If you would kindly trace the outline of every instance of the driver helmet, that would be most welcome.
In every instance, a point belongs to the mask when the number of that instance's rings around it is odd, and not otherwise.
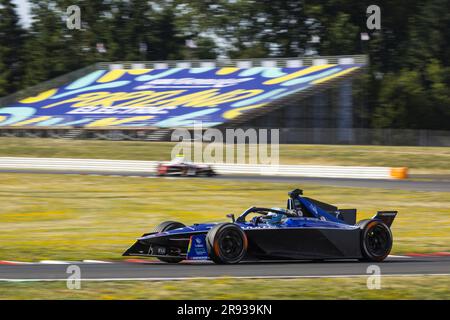
[[[271,224],[276,224],[281,223],[284,218],[286,218],[286,214],[275,212],[271,212],[267,215],[270,219],[268,222]],[[286,209],[280,208],[270,208],[273,210],[280,211],[286,213],[287,211]]]
[[[174,164],[180,164],[185,163],[185,158],[183,154],[177,154],[175,158],[173,158],[171,162]]]

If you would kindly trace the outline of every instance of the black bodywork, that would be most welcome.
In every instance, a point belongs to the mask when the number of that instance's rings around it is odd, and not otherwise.
[[[217,175],[213,168],[209,165],[189,163],[165,164],[160,163],[157,167],[157,174],[160,176],[212,176]]]

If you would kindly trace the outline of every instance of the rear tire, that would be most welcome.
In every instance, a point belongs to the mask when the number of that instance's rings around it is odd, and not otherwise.
[[[247,238],[243,230],[235,224],[231,223],[222,223],[210,229],[206,237],[206,243],[209,256],[211,260],[218,264],[235,264],[240,262],[244,257],[246,255],[248,243]]]
[[[376,220],[366,221],[362,226],[361,235],[361,249],[363,258],[359,260],[363,261],[376,262],[380,262],[384,260],[389,254],[392,248],[393,240],[392,233],[390,229],[387,225],[380,221]]]
[[[165,221],[158,225],[153,231],[156,232],[163,232],[179,228],[185,227],[185,225],[179,222],[173,221]],[[182,261],[184,259],[180,258],[173,258],[157,257],[160,261],[168,263],[178,263]]]
[[[197,169],[195,168],[188,168],[186,171],[186,176],[192,176],[196,177],[198,174]]]

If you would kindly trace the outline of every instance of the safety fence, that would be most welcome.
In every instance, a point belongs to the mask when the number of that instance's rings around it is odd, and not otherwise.
[[[216,172],[222,175],[235,174],[277,176],[313,177],[332,178],[375,179],[403,179],[407,178],[407,168],[373,167],[343,166],[322,166],[300,165],[269,165],[218,163],[211,164]],[[107,172],[110,173],[155,173],[158,162],[154,161],[107,160],[97,159],[44,158],[1,157],[0,160],[0,169],[19,170],[39,170],[71,173],[71,171],[79,173]]]
[[[194,60],[177,60],[155,61],[127,61],[105,62],[101,62],[97,64],[99,69],[108,69],[112,70],[119,69],[136,69],[149,68],[154,69],[177,68],[200,68],[223,67],[251,68],[254,67],[278,67],[295,68],[303,66],[310,66],[322,64],[360,64],[364,65],[368,64],[368,57],[365,55],[347,55],[343,56],[307,56],[301,57],[279,58],[228,59]]]
[[[279,144],[319,144],[342,145],[387,145],[410,146],[439,146],[446,147],[450,146],[450,131],[428,130],[391,129],[348,128],[281,128],[279,132]],[[171,141],[172,133],[174,129],[159,129],[155,128],[137,129],[113,129],[91,128],[86,129],[82,128],[73,129],[69,128],[54,129],[50,128],[38,129],[14,128],[0,128],[0,137],[17,137],[40,138],[71,139],[83,139],[106,140],[117,141],[121,140],[142,141]],[[269,130],[278,128],[262,127],[238,127],[244,130],[253,129],[265,129]],[[218,128],[225,134],[226,128]]]

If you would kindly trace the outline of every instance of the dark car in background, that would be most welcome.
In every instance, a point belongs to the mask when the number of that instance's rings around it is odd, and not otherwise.
[[[159,163],[157,167],[156,172],[158,176],[209,176],[207,177],[213,176],[217,174],[210,165],[206,164],[198,164],[183,160],[185,158],[181,156],[177,156],[175,159],[168,163]]]

